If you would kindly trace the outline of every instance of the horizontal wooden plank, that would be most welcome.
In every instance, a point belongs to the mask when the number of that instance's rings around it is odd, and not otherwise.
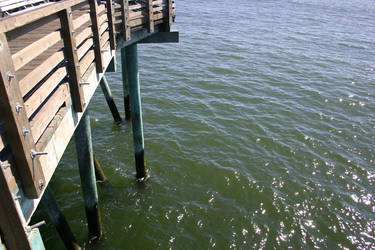
[[[41,54],[49,48],[61,40],[61,35],[60,31],[56,31],[47,35],[35,42],[13,55],[12,56],[13,63],[16,71],[23,67],[26,64]]]
[[[80,72],[82,77],[84,75],[88,68],[94,60],[95,58],[95,54],[93,48],[86,53],[86,54],[80,61]]]
[[[60,108],[70,95],[68,83],[63,83],[58,88],[38,112],[34,118],[30,121],[31,129],[34,141],[36,143],[53,118]]]
[[[66,67],[62,66],[53,73],[32,95],[30,98],[25,101],[25,108],[28,119],[32,115],[47,98],[51,93],[58,85],[64,78],[67,74]]]
[[[105,23],[101,26],[99,32],[101,36],[108,28],[108,23],[107,22]]]
[[[91,27],[88,27],[78,34],[77,35],[75,38],[76,42],[76,46],[78,46],[86,39],[92,36],[92,31]]]
[[[87,0],[65,0],[67,1],[62,1],[54,4],[37,9],[14,16],[6,17],[1,21],[0,28],[0,32],[4,33],[40,19],[49,16],[69,7],[76,5]]]
[[[40,81],[58,65],[64,58],[64,56],[63,51],[58,51],[51,56],[37,67],[28,74],[19,82],[22,96],[25,96],[30,90],[34,88],[36,84]]]
[[[104,47],[104,46],[107,42],[109,39],[109,32],[107,31],[104,33],[103,34],[100,39],[101,40],[100,44],[102,44],[103,49]]]
[[[87,13],[82,15],[78,18],[73,20],[73,29],[76,30],[81,27],[81,26],[89,21],[90,21],[90,15],[91,14]]]
[[[97,11],[98,15],[102,14],[106,9],[105,4],[101,4],[99,5],[98,6]]]
[[[108,22],[107,14],[105,13],[103,13],[100,17],[99,15],[98,21],[98,25],[101,26],[104,22]]]
[[[86,53],[91,47],[92,49],[93,44],[93,40],[94,39],[90,38],[86,40],[80,47],[77,52],[78,56],[78,60],[82,60],[81,59]]]

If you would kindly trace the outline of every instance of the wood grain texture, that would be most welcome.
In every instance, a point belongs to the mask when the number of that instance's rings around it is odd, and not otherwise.
[[[12,56],[12,58],[16,72],[18,70],[41,54],[49,48],[61,40],[61,35],[60,31],[56,31],[54,32],[46,35],[42,38],[28,46],[24,48]]]
[[[70,96],[69,89],[68,85],[66,83],[60,85],[56,91],[50,96],[48,100],[38,112],[35,116],[30,122],[31,130],[33,133],[33,137],[35,144],[41,136],[48,125],[52,120],[59,109],[64,103],[68,98]]]
[[[115,50],[116,48],[116,37],[114,23],[114,8],[112,0],[106,0],[107,10],[108,28],[109,28],[110,40],[111,50]]]
[[[65,66],[62,66],[55,71],[33,94],[32,96],[25,101],[25,107],[26,113],[28,118],[32,117],[31,116],[48,97],[51,93],[65,77],[66,77],[67,73]]]
[[[62,51],[58,51],[53,54],[38,66],[35,68],[23,78],[20,80],[20,84],[21,92],[22,96],[25,96],[30,90],[34,88],[36,84],[40,81],[58,65],[64,59],[64,55]]]
[[[24,107],[23,99],[22,96],[17,78],[9,78],[9,76],[15,76],[15,71],[12,63],[9,49],[6,38],[4,34],[0,34],[0,102],[0,109],[9,111],[7,112],[3,112],[1,118],[5,128],[5,135],[10,147],[15,160],[16,165],[21,178],[24,191],[27,196],[31,198],[38,198],[40,195],[43,189],[39,187],[39,183],[43,183],[45,182],[43,174],[38,157],[31,159],[31,153],[35,148],[32,133],[25,109],[23,108],[17,111],[16,106]]]
[[[64,54],[67,61],[67,71],[69,75],[69,79],[70,89],[72,97],[74,109],[78,112],[82,112],[84,108],[83,95],[82,89],[80,85],[81,78],[79,73],[80,69],[78,62],[78,57],[76,48],[76,42],[73,38],[72,30],[73,30],[72,16],[72,12],[70,8],[62,10],[59,14],[61,23],[62,32],[64,43]]]
[[[94,47],[95,59],[96,66],[99,73],[102,73],[104,69],[103,61],[102,60],[101,45],[100,32],[99,28],[100,26],[98,14],[98,8],[97,1],[95,0],[89,0],[90,8],[91,26],[93,34]],[[103,14],[104,18],[105,17],[107,15]]]

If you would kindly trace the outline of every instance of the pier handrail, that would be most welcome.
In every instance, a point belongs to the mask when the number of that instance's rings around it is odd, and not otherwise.
[[[96,0],[65,0],[22,13],[0,19],[0,75],[0,109],[10,111],[0,117],[5,130],[6,145],[2,145],[1,151],[8,145],[11,150],[16,168],[22,182],[23,190],[28,198],[39,198],[49,180],[45,178],[44,174],[46,166],[40,163],[40,155],[45,155],[39,150],[44,148],[51,135],[45,135],[46,130],[55,118],[60,109],[72,104],[75,112],[83,112],[89,100],[86,91],[88,82],[85,80],[94,67],[97,74],[103,73],[109,62],[106,58],[115,56],[112,51],[116,49],[118,39],[122,39],[126,42],[131,40],[131,32],[144,29],[150,33],[154,32],[154,25],[163,24],[163,30],[168,31],[173,21],[174,12],[172,0],[149,0],[130,3],[126,0],[122,0],[118,3],[111,0],[106,0],[105,4],[98,4]]]

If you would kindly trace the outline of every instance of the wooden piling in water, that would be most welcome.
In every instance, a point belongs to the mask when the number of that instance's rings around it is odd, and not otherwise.
[[[77,154],[78,158],[79,170],[84,201],[87,220],[88,224],[89,238],[91,240],[99,239],[102,235],[101,219],[100,214],[98,203],[98,197],[94,165],[94,161],[92,145],[91,134],[90,120],[88,110],[86,110],[75,132],[75,138]]]
[[[105,97],[107,103],[109,107],[116,124],[120,125],[122,124],[122,120],[116,105],[113,98],[108,82],[105,76],[103,76],[100,82],[100,85]]]
[[[144,138],[143,131],[142,112],[140,90],[139,76],[138,67],[138,63],[137,44],[132,44],[125,48],[126,79],[127,79],[129,90],[129,95],[131,108],[131,112],[132,126],[134,146],[136,167],[136,176],[139,181],[143,181],[148,178],[146,166],[145,162],[144,149]]]
[[[131,109],[130,105],[129,90],[128,81],[127,77],[126,58],[126,49],[125,47],[121,49],[121,55],[122,73],[123,87],[124,101],[125,115],[125,119],[128,121],[130,121],[131,117],[131,113],[130,115]]]
[[[76,250],[81,249],[77,242],[77,241],[68,224],[65,217],[61,211],[55,199],[51,188],[48,186],[45,191],[42,200],[43,205],[50,219],[54,225],[67,250]]]

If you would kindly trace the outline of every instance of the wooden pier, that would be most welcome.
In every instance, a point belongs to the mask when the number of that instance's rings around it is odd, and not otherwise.
[[[170,31],[175,17],[175,4],[173,0],[141,0],[135,1],[121,0],[117,1],[109,0],[99,2],[95,0],[35,1],[8,0],[0,2],[0,51],[0,245],[0,249],[44,249],[42,238],[37,228],[44,224],[30,225],[30,220],[41,200],[65,245],[69,249],[79,249],[79,243],[75,242],[75,238],[58,206],[48,185],[71,138],[75,136],[85,209],[89,228],[89,240],[98,239],[102,236],[94,165],[95,161],[92,148],[90,122],[87,109],[91,99],[99,84],[116,123],[120,124],[131,120],[132,124],[137,175],[137,181],[144,181],[148,178],[145,159],[137,49],[137,44],[178,42],[178,31]],[[105,73],[116,71],[115,50],[121,50],[125,113],[125,119],[121,118],[113,99]]]

